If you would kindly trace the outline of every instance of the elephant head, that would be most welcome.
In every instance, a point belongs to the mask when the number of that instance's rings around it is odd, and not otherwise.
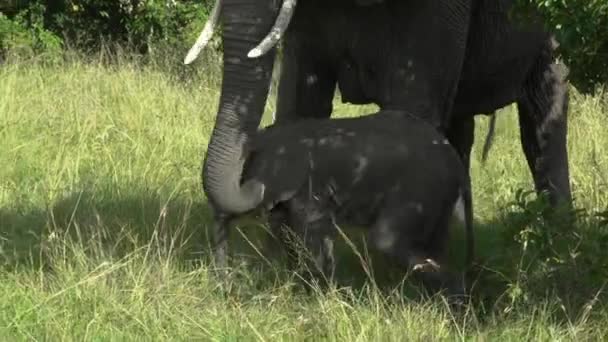
[[[241,181],[244,162],[246,158],[246,147],[251,137],[258,129],[268,95],[275,56],[274,46],[282,36],[288,25],[296,5],[296,0],[284,0],[280,9],[275,4],[277,0],[217,0],[209,18],[197,41],[189,52],[184,62],[188,64],[192,62],[211,38],[216,24],[220,21],[223,27],[223,70],[221,94],[217,116],[203,164],[203,189],[211,205],[225,213],[242,213],[254,208],[262,201],[264,194],[264,185],[254,180]]]

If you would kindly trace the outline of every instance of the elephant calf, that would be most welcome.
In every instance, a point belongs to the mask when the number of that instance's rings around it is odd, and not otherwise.
[[[448,225],[456,202],[461,195],[464,200],[467,241],[467,261],[471,262],[473,246],[471,195],[466,171],[455,150],[435,128],[420,119],[398,112],[385,112],[380,115],[372,115],[355,118],[327,120],[306,119],[295,123],[272,126],[260,131],[253,139],[244,168],[243,180],[254,180],[264,185],[263,199],[258,208],[270,210],[270,220],[274,231],[285,231],[278,226],[285,224],[304,242],[314,261],[313,266],[329,279],[333,276],[332,238],[339,223],[369,227],[368,238],[371,245],[393,259],[403,267],[419,271],[423,283],[434,290],[446,286],[449,293],[463,294],[464,288],[450,286],[458,279],[444,272],[442,265],[448,234]],[[217,261],[225,265],[227,223],[235,215],[216,212]]]

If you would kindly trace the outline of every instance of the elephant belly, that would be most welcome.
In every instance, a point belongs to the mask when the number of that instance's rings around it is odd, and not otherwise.
[[[538,27],[522,25],[511,20],[508,15],[512,2],[509,0],[478,0],[468,41],[466,57],[461,74],[453,111],[455,115],[472,115],[482,113],[490,113],[511,103],[518,100],[525,82],[537,59],[549,37]]]
[[[321,51],[313,56],[328,56],[328,67],[336,81],[343,102],[358,104],[375,104],[384,109],[400,109],[415,113],[424,113],[425,118],[437,125],[444,120],[445,112],[451,107],[464,56],[470,2],[436,0],[414,1],[388,0],[373,6],[364,7],[352,6],[338,6],[330,2],[310,2],[300,8],[297,25],[292,28],[297,34],[301,46],[317,46],[321,40],[328,51]],[[313,26],[310,17],[316,19]],[[318,61],[319,65],[323,65],[325,61]],[[319,39],[319,32],[325,35]],[[308,18],[303,18],[304,14],[309,14]]]
[[[458,90],[455,100],[453,111],[454,115],[471,115],[483,113],[489,113],[508,105],[518,100],[521,95],[525,82],[531,70],[536,55],[523,56],[504,61],[498,65],[493,66],[488,72],[471,71],[473,69],[465,70],[459,83]]]

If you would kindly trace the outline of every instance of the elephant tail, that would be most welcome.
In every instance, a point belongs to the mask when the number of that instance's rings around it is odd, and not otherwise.
[[[495,133],[496,118],[496,114],[494,111],[490,116],[490,121],[487,135],[483,146],[482,155],[482,163],[486,161],[487,157],[487,156],[492,145]]]

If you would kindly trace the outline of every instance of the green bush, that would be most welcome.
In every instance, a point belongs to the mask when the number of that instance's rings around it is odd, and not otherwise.
[[[501,231],[503,244],[509,252],[511,260],[520,260],[506,269],[499,271],[502,275],[510,278],[508,294],[512,301],[524,303],[551,293],[566,301],[572,300],[574,294],[593,299],[596,289],[605,286],[608,275],[608,255],[603,252],[608,241],[608,210],[600,212],[581,207],[577,209],[566,209],[552,214],[547,197],[543,195],[535,198],[535,192],[520,189],[516,193],[514,201],[502,211],[501,221],[505,229]],[[577,306],[585,303],[576,303]]]
[[[202,3],[189,0],[164,0],[160,1],[148,0],[55,0],[54,5],[50,6],[47,15],[47,22],[53,31],[59,32],[71,41],[82,47],[98,47],[103,41],[127,45],[145,53],[150,51],[155,44],[167,44],[171,45],[180,44],[193,31],[198,31],[190,25],[196,24],[201,26],[206,17],[206,0]]]
[[[0,12],[0,57],[10,54],[24,57],[44,53],[58,54],[62,47],[62,40],[56,35],[44,27],[43,15],[44,11],[44,6],[38,4],[30,7],[22,11],[11,19]]]
[[[37,0],[30,2],[29,6],[16,4],[10,8],[18,14],[3,17],[4,29],[12,35],[22,36],[20,32],[43,27],[63,39],[71,47],[81,50],[96,50],[102,47],[115,46],[125,47],[141,53],[148,53],[156,46],[170,46],[191,44],[202,27],[212,4],[211,1],[173,0]],[[40,17],[34,22],[24,22],[20,20],[24,13],[31,14],[33,8]],[[0,37],[2,45],[10,45],[5,35]]]

